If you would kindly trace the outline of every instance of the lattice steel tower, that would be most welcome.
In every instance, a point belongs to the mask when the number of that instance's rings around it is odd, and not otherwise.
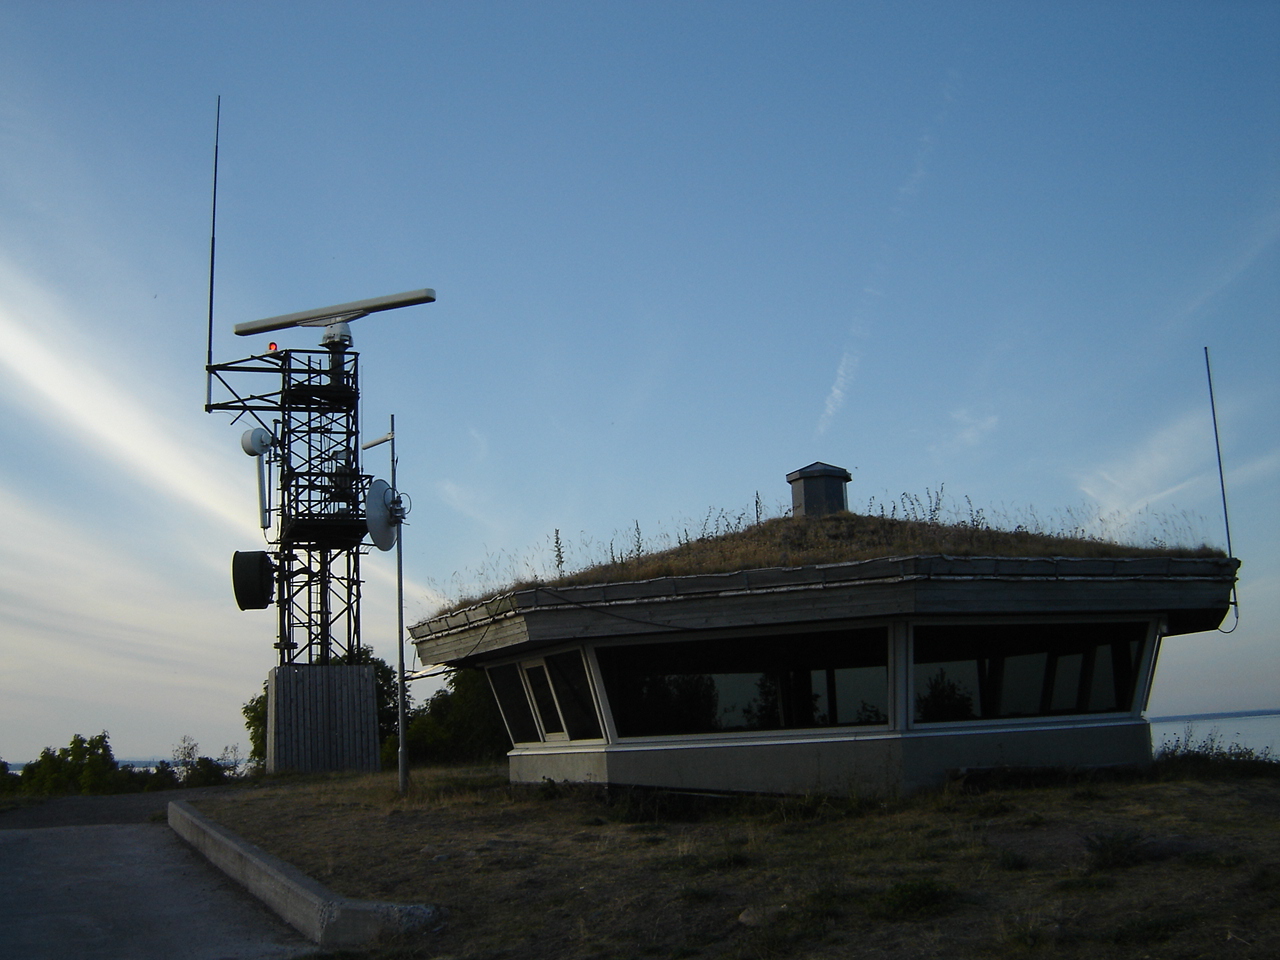
[[[279,663],[329,664],[336,657],[347,657],[360,647],[360,556],[367,525],[364,503],[372,478],[360,471],[358,354],[352,350],[347,322],[380,310],[434,301],[434,291],[421,290],[238,325],[235,332],[244,336],[298,325],[326,327],[321,350],[276,350],[230,363],[208,364],[207,372],[230,392],[231,400],[206,403],[206,411],[228,411],[257,423],[241,437],[244,451],[258,458],[261,527],[272,532],[268,538],[273,550],[237,553],[232,564],[236,599],[242,609],[259,609],[277,603]],[[242,374],[268,375],[275,381],[265,391],[237,392],[230,379],[240,382]]]

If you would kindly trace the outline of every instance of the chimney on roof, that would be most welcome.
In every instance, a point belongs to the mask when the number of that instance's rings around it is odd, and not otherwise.
[[[797,517],[815,517],[848,510],[846,484],[852,480],[851,474],[845,469],[821,462],[816,462],[788,474],[786,478],[792,489],[792,516]]]

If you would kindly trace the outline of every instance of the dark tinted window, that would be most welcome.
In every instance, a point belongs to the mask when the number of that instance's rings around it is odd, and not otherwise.
[[[630,737],[888,723],[888,633],[883,627],[809,634],[604,647],[595,650],[619,736]]]
[[[560,709],[568,735],[572,739],[595,739],[603,737],[591,692],[589,681],[581,652],[575,650],[550,656],[545,659],[546,666]]]
[[[536,742],[541,739],[521,680],[518,666],[514,664],[501,666],[489,668],[488,676],[511,736],[514,742]]]
[[[525,669],[533,699],[537,709],[539,718],[542,722],[543,731],[548,734],[564,732],[546,672],[542,665],[534,665]]]
[[[922,723],[978,719],[1126,711],[1131,710],[1148,627],[1147,623],[1109,623],[918,626],[914,628],[914,719]]]

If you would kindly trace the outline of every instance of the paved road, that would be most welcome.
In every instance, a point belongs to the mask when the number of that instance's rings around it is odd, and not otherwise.
[[[15,960],[272,960],[316,955],[316,947],[287,926],[180,840],[163,822],[150,819],[171,797],[154,794],[141,798],[63,798],[34,807],[0,814],[0,955]],[[193,796],[194,792],[177,792],[174,797]]]

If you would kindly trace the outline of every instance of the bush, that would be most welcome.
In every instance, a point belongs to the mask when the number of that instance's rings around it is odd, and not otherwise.
[[[0,795],[18,793],[21,787],[21,779],[19,775],[10,772],[8,763],[0,759]]]
[[[481,762],[501,759],[510,747],[510,741],[483,669],[454,669],[449,674],[444,688],[436,692],[423,706],[412,712],[407,731],[407,748],[410,761],[417,763]]]
[[[1280,777],[1280,758],[1273,755],[1268,747],[1258,750],[1233,743],[1226,745],[1216,728],[1197,741],[1192,728],[1188,725],[1182,736],[1161,745],[1155,756],[1155,772],[1160,778],[1175,779],[1186,777],[1210,779],[1244,776]]]
[[[38,760],[26,765],[20,778],[7,772],[8,765],[0,760],[0,793],[20,789],[22,793],[47,796],[71,794],[92,795],[149,792],[222,783],[238,772],[240,762],[237,749],[228,748],[218,760],[198,756],[198,745],[189,737],[184,736],[174,752],[174,764],[160,761],[153,770],[138,769],[131,765],[120,766],[113,756],[107,731],[88,739],[76,733],[68,746],[57,750],[46,746]]]
[[[21,778],[22,792],[30,794],[105,794],[118,792],[124,781],[119,775],[119,768],[110,748],[108,732],[103,732],[87,739],[78,734],[74,735],[69,745],[56,751],[46,746],[38,760],[25,766]]]

